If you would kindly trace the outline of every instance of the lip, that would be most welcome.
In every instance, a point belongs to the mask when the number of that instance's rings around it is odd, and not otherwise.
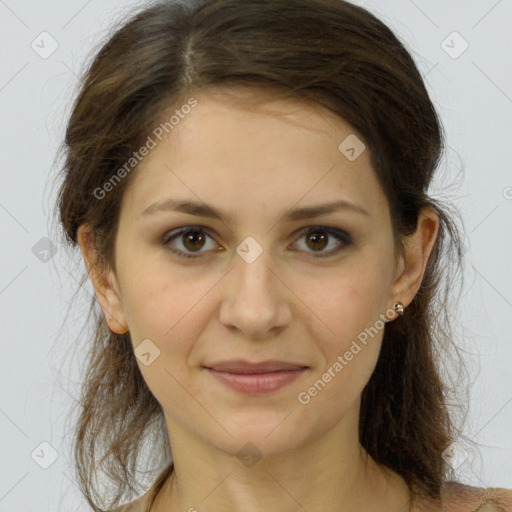
[[[275,360],[270,360],[252,363],[244,360],[233,360],[229,361],[223,361],[206,365],[204,367],[218,371],[241,374],[253,373],[263,373],[287,370],[296,370],[306,368],[308,367],[306,365]]]
[[[207,371],[222,383],[235,391],[246,394],[259,395],[276,391],[290,384],[310,368],[304,365],[279,361],[266,361],[257,363],[253,363],[237,360],[239,361],[226,361],[217,363],[204,367]]]

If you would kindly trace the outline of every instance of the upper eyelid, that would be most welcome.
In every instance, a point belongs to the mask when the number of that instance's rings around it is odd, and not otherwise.
[[[162,238],[165,239],[171,239],[176,237],[188,231],[198,230],[203,231],[211,237],[215,239],[215,236],[211,235],[212,230],[208,227],[200,225],[188,225],[186,226],[178,227],[165,232]],[[349,232],[345,229],[338,227],[331,226],[323,224],[317,224],[313,225],[307,226],[295,230],[292,236],[296,236],[301,234],[307,232],[317,229],[319,230],[323,229],[326,231],[337,232],[335,231],[344,233],[348,236],[350,236]],[[171,236],[168,236],[172,233],[175,233]]]

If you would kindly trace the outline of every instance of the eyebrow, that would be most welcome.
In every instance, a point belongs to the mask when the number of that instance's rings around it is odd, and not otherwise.
[[[172,211],[181,212],[202,217],[216,219],[228,224],[228,219],[226,214],[214,207],[205,203],[195,202],[186,200],[166,199],[150,205],[143,212],[141,217],[159,212]],[[289,211],[283,215],[282,220],[287,221],[298,221],[312,218],[342,210],[347,210],[364,215],[369,216],[369,212],[362,207],[354,203],[344,200],[338,200],[338,201],[296,208]]]

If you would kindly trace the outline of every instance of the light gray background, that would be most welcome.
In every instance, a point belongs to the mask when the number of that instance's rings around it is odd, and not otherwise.
[[[65,421],[79,388],[80,353],[61,368],[62,362],[83,327],[83,313],[74,311],[65,327],[60,328],[83,267],[69,265],[64,249],[49,227],[55,189],[51,181],[57,170],[54,160],[84,60],[107,34],[110,23],[131,6],[141,4],[111,0],[70,1],[0,0],[0,65],[1,152],[0,223],[2,242],[0,273],[1,346],[0,371],[0,512],[86,511],[73,478],[69,425]],[[458,475],[463,482],[474,485],[512,488],[512,344],[510,329],[512,314],[512,273],[509,266],[512,249],[512,168],[510,152],[512,137],[512,73],[511,44],[512,0],[476,0],[460,2],[437,0],[358,1],[389,24],[414,54],[446,129],[448,152],[443,163],[444,179],[437,183],[438,197],[448,197],[461,209],[466,229],[467,265],[465,290],[461,298],[457,333],[464,338],[473,381],[466,434],[482,445],[476,458],[459,466]],[[42,52],[51,49],[49,36],[39,36],[46,30],[59,45],[55,52],[44,59],[31,48],[32,41]],[[56,254],[45,263],[44,246],[36,245],[45,236],[56,244]]]

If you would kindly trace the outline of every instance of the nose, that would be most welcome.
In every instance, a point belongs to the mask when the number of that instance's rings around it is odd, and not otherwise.
[[[245,338],[262,339],[274,336],[288,325],[291,319],[291,313],[289,301],[291,294],[271,266],[271,261],[265,250],[256,260],[249,263],[237,254],[234,254],[233,267],[226,278],[224,295],[220,311],[220,320],[223,325],[232,330],[239,330]]]

